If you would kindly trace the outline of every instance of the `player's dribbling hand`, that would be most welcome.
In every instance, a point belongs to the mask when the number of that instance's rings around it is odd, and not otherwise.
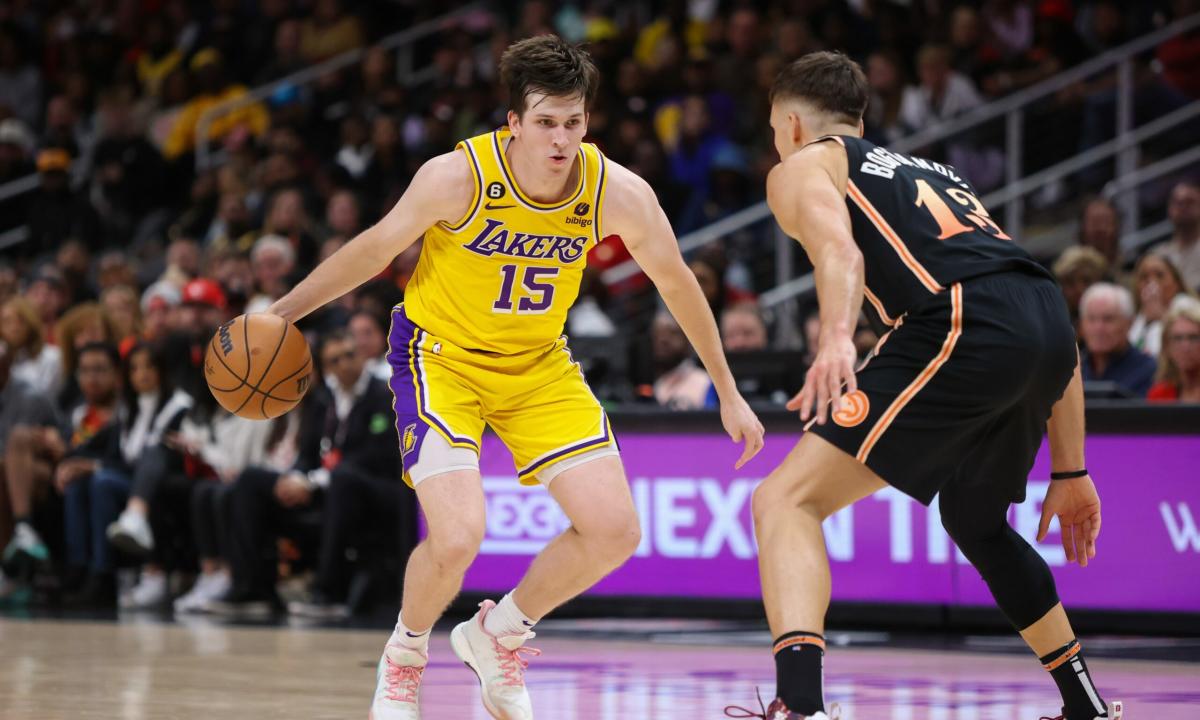
[[[726,431],[734,442],[745,441],[744,450],[741,457],[735,464],[735,469],[739,469],[757,454],[764,445],[764,437],[765,429],[744,399],[738,394],[734,400],[721,403],[720,409],[723,426]]]
[[[807,422],[815,410],[816,422],[823,425],[828,417],[841,408],[841,397],[858,389],[854,368],[857,358],[857,352],[852,339],[849,335],[833,338],[822,338],[816,358],[806,374],[805,384],[800,391],[786,406],[789,410],[799,411],[801,420]]]
[[[1052,481],[1043,503],[1042,514],[1037,537],[1039,543],[1046,537],[1052,517],[1059,517],[1062,543],[1068,563],[1078,562],[1081,567],[1086,567],[1089,559],[1094,558],[1096,553],[1096,542],[1101,526],[1101,502],[1090,476]]]

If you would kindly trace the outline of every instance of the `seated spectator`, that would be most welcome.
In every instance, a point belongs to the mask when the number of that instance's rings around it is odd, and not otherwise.
[[[267,202],[267,213],[263,223],[262,231],[264,235],[274,235],[284,238],[291,246],[295,255],[295,263],[302,267],[311,267],[320,251],[314,232],[314,228],[305,208],[303,192],[294,188],[279,189]]]
[[[651,328],[651,339],[652,357],[655,374],[653,389],[654,398],[661,406],[675,410],[693,410],[704,408],[711,381],[708,375],[690,356],[690,347],[683,331],[668,311],[658,311]]]
[[[57,327],[57,343],[62,355],[62,387],[57,398],[58,408],[72,408],[79,400],[79,389],[76,380],[76,373],[79,351],[85,346],[95,343],[106,343],[117,345],[121,339],[115,324],[101,304],[93,302],[78,304],[64,314]]]
[[[904,92],[900,112],[900,120],[907,128],[920,128],[958,116],[982,104],[982,98],[971,79],[952,69],[950,49],[941,45],[926,45],[920,49],[916,59],[920,84],[906,88]]]
[[[314,63],[327,59],[349,50],[361,47],[364,41],[364,33],[357,17],[345,13],[340,0],[317,0],[314,6],[313,15],[301,22],[300,50],[307,62]]]
[[[386,325],[378,315],[364,311],[355,311],[351,316],[349,322],[349,330],[353,337],[356,349],[370,374],[386,382],[391,379],[391,367],[387,358],[389,347]]]
[[[164,435],[164,442],[184,454],[188,475],[191,480],[190,524],[201,572],[189,591],[174,601],[175,613],[200,612],[206,610],[209,603],[225,595],[232,586],[232,577],[227,559],[231,552],[228,540],[229,497],[233,483],[248,466],[270,468],[283,471],[294,463],[295,430],[298,423],[297,413],[289,413],[270,422],[248,420],[231,414],[209,402],[198,402],[184,420],[178,433]]]
[[[688,263],[696,278],[715,318],[720,318],[727,306],[745,302],[754,303],[756,299],[753,294],[732,285],[726,281],[726,269],[728,265],[723,253],[706,249]]]
[[[1114,272],[1119,272],[1121,265],[1119,240],[1121,220],[1116,208],[1110,200],[1097,197],[1086,202],[1080,221],[1079,245],[1092,248],[1100,253]]]
[[[943,45],[927,45],[919,50],[917,62],[920,84],[905,89],[900,112],[900,121],[908,128],[924,128],[937,123],[950,120],[971,110],[983,103],[983,99],[971,79],[951,68],[951,51]],[[994,188],[1003,178],[1003,157],[997,148],[976,145],[973,140],[960,138],[948,144],[946,151],[947,160],[983,191]]]
[[[300,454],[292,470],[285,473],[253,466],[241,474],[231,489],[231,559],[235,586],[222,601],[209,605],[212,611],[236,616],[268,614],[277,604],[274,538],[281,535],[296,538],[304,536],[304,520],[323,514],[317,551],[317,569],[310,601],[288,607],[299,614],[344,618],[349,580],[347,549],[359,543],[368,528],[395,528],[410,534],[413,526],[399,511],[412,498],[402,484],[399,446],[392,413],[392,396],[386,384],[366,372],[362,357],[357,354],[352,336],[344,330],[323,335],[316,354],[326,382],[313,387],[305,398],[298,442]]]
[[[888,145],[912,131],[903,126],[900,114],[904,93],[905,81],[901,60],[891,51],[879,51],[871,54],[867,59],[866,70],[871,92],[864,121],[867,138],[880,145]]]
[[[1200,403],[1200,303],[1190,297],[1178,302],[1164,320],[1164,335],[1157,380],[1146,396],[1152,401],[1176,401]]]
[[[1138,311],[1130,330],[1130,341],[1134,347],[1154,357],[1158,357],[1161,349],[1162,319],[1172,306],[1173,301],[1182,294],[1193,295],[1187,292],[1179,270],[1167,256],[1149,252],[1139,260],[1134,272],[1134,282]]]
[[[347,190],[341,190],[334,193],[327,201],[325,223],[330,235],[351,238],[355,236],[363,229],[361,203],[354,193]]]
[[[1156,370],[1155,360],[1132,346],[1129,341],[1129,332],[1134,313],[1132,294],[1127,289],[1114,284],[1102,282],[1091,286],[1083,295],[1080,306],[1080,325],[1084,346],[1080,359],[1082,380],[1087,381],[1111,381],[1135,397],[1144,397],[1151,386]]]
[[[140,307],[142,319],[142,338],[153,341],[166,336],[170,329],[170,318],[175,308],[180,304],[182,297],[178,287],[168,281],[158,281],[149,287],[143,292],[140,303]]]
[[[68,307],[67,287],[62,273],[57,267],[49,263],[44,263],[35,270],[24,291],[24,297],[31,303],[49,334],[57,330],[56,326],[62,314]],[[56,334],[53,339],[56,344],[61,344]]]
[[[72,189],[70,183],[70,172],[73,161],[71,155],[65,150],[57,148],[46,148],[37,155],[37,168],[40,178],[39,186],[27,201],[30,236],[23,246],[40,252],[56,250],[69,239],[81,240],[89,249],[97,249],[101,238],[101,226],[99,218],[86,198]]]
[[[226,80],[221,53],[214,48],[207,48],[195,53],[190,62],[190,68],[198,86],[198,92],[182,109],[170,131],[163,148],[163,155],[170,161],[194,150],[196,129],[202,115],[214,106],[245,95],[247,91],[245,86]],[[269,116],[263,105],[257,102],[248,104],[219,116],[209,125],[208,140],[220,140],[236,128],[243,127],[260,138],[266,131],[269,124]]]
[[[123,391],[115,419],[101,431],[70,453],[56,471],[56,485],[65,496],[66,547],[68,564],[77,568],[86,568],[87,582],[81,593],[70,599],[75,605],[111,607],[117,599],[114,575],[116,559],[107,536],[108,527],[119,517],[129,498],[130,490],[146,451],[158,446],[166,433],[178,429],[192,401],[188,395],[171,387],[164,359],[155,346],[141,344],[133,347],[125,359]],[[144,587],[138,594],[148,593]]]
[[[132,345],[142,334],[142,322],[141,311],[137,291],[132,285],[113,285],[102,292],[100,301],[112,320],[121,343]]]
[[[64,425],[50,408],[48,398],[29,399],[30,404],[20,412],[20,425],[13,427],[4,452],[4,470],[7,487],[0,486],[0,497],[7,497],[16,526],[4,555],[6,565],[23,556],[34,564],[43,564],[50,560],[49,550],[32,520],[36,507],[44,501],[53,484],[57,466],[67,455],[81,446],[108,424],[116,407],[120,378],[120,361],[115,346],[104,343],[93,343],[83,347],[79,353],[76,377],[81,395],[81,402],[69,411]],[[74,590],[83,577],[76,573],[68,576],[63,587]]]
[[[8,444],[14,436],[22,437],[36,428],[39,434],[44,427],[57,427],[59,419],[54,407],[43,394],[34,392],[22,381],[10,375],[11,355],[0,345],[0,457],[8,451]],[[27,556],[38,563],[48,560],[48,551],[34,531],[31,522],[31,503],[25,500],[29,493],[25,492],[23,475],[11,484],[6,471],[0,474],[0,536],[7,545],[3,555],[4,572],[0,572],[0,584],[6,592],[12,589],[4,577],[5,573],[18,574],[14,562]],[[7,470],[6,463],[0,467]]]
[[[1090,287],[1107,276],[1108,266],[1102,255],[1092,248],[1076,246],[1066,249],[1054,264],[1052,269],[1059,283],[1073,323],[1079,333],[1079,318],[1080,302],[1085,291]]]
[[[1174,228],[1173,234],[1169,240],[1154,249],[1169,258],[1180,270],[1187,288],[1192,291],[1200,292],[1200,183],[1185,181],[1177,184],[1172,190],[1168,204],[1168,216]]]
[[[256,242],[251,253],[251,262],[257,293],[249,301],[246,308],[247,313],[262,312],[283,295],[290,287],[290,277],[296,266],[296,253],[287,239],[277,235],[265,235]]]
[[[768,334],[765,322],[756,304],[750,303],[740,303],[727,308],[720,318],[720,332],[725,350],[728,353],[763,350],[768,347]]]
[[[47,342],[45,329],[33,306],[25,298],[13,297],[0,306],[0,336],[7,345],[11,358],[11,375],[25,383],[32,392],[53,396],[58,391],[62,378],[62,360],[60,350]]]

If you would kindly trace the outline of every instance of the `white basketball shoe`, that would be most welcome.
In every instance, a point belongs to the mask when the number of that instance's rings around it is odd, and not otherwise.
[[[484,600],[477,615],[455,627],[451,634],[451,645],[456,654],[479,678],[483,703],[488,712],[497,720],[532,720],[533,714],[531,703],[524,681],[524,673],[529,664],[523,655],[532,656],[541,655],[539,650],[524,647],[525,642],[536,636],[532,631],[517,635],[493,636],[484,629],[484,618],[496,606],[492,600]]]
[[[428,661],[428,654],[388,643],[380,660],[377,672],[377,685],[369,714],[369,720],[419,720],[419,693],[421,677]]]

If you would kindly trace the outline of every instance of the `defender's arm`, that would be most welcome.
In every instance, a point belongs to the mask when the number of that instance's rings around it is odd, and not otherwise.
[[[813,264],[820,311],[820,341],[819,352],[800,392],[788,405],[789,409],[799,410],[803,420],[808,420],[815,403],[817,423],[824,424],[832,400],[834,412],[840,408],[840,396],[857,388],[854,367],[857,356],[852,339],[863,300],[864,264],[862,255],[854,241],[849,213],[844,201],[848,174],[846,154],[841,145],[823,141],[805,148],[775,167],[768,176],[768,203],[782,229],[801,243]]]

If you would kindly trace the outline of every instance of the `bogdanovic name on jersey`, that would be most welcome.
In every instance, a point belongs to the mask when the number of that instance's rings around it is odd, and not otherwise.
[[[881,147],[874,147],[866,154],[865,159],[860,168],[862,172],[891,180],[895,174],[895,168],[901,165],[922,169],[939,173],[952,181],[966,187],[966,183],[957,175],[953,169],[944,165],[917,157],[900,154]]]
[[[573,237],[530,234],[508,229],[502,220],[487,218],[484,226],[473,240],[463,247],[486,258],[496,254],[520,258],[543,259],[551,259],[556,256],[561,263],[568,264],[575,262],[585,254],[589,240],[589,236],[579,236]]]

